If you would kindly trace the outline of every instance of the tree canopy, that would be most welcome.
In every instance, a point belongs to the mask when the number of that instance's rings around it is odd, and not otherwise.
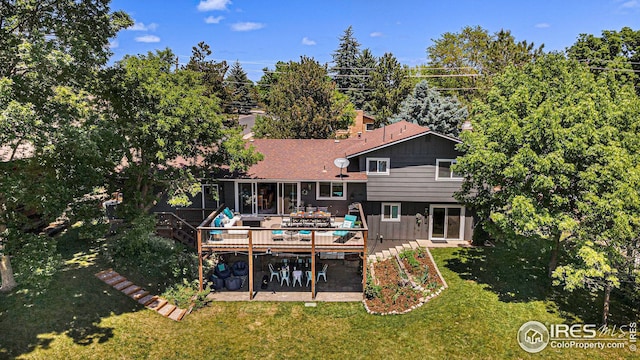
[[[108,100],[104,105],[116,125],[116,130],[121,142],[120,154],[127,160],[123,165],[122,174],[127,181],[125,197],[129,197],[137,209],[148,209],[159,197],[158,190],[168,190],[174,204],[184,205],[189,195],[199,191],[198,178],[204,175],[203,169],[211,170],[223,164],[229,165],[231,170],[242,169],[254,163],[258,159],[251,149],[245,150],[241,143],[239,128],[228,128],[223,125],[217,98],[206,95],[206,87],[202,82],[200,73],[185,69],[173,70],[173,54],[169,49],[145,55],[126,57],[105,73],[104,97]]]
[[[375,115],[376,127],[382,124],[387,124],[391,116],[397,113],[401,103],[411,90],[411,83],[407,75],[407,71],[406,67],[402,66],[394,55],[390,53],[385,53],[379,60],[374,70],[370,73],[368,85],[371,91],[369,100],[365,106],[365,110]]]
[[[391,123],[404,120],[428,127],[432,130],[441,134],[458,137],[462,123],[467,119],[468,111],[466,107],[459,104],[455,98],[441,95],[439,92],[430,87],[426,81],[422,81],[416,85],[412,91],[400,105],[399,112],[390,119]]]
[[[557,54],[541,56],[535,63],[525,64],[522,68],[508,67],[503,75],[497,76],[488,94],[486,103],[474,102],[473,132],[462,132],[464,156],[459,157],[455,171],[464,174],[465,180],[457,198],[478,213],[484,228],[497,239],[508,239],[517,248],[517,242],[533,239],[547,241],[551,249],[550,270],[569,289],[586,285],[587,274],[610,287],[618,287],[621,274],[629,274],[629,261],[622,264],[614,254],[626,254],[628,246],[636,244],[640,230],[637,214],[639,188],[634,185],[639,174],[639,150],[637,137],[639,102],[631,86],[617,81],[611,72],[595,78],[586,66]],[[563,249],[575,257],[557,269],[558,254]]]
[[[255,105],[255,95],[253,83],[248,77],[246,72],[243,69],[239,62],[236,61],[232,66],[225,80],[225,84],[230,95],[230,104],[227,105],[232,113],[240,113],[244,114],[249,112],[251,108]]]
[[[108,42],[119,30],[132,24],[130,18],[122,12],[112,12],[106,0],[82,1],[58,0],[54,1],[2,1],[0,8],[0,144],[9,154],[0,167],[0,249],[0,275],[2,279],[2,290],[10,290],[16,285],[9,256],[14,254],[18,269],[29,267],[22,265],[30,261],[41,264],[42,273],[51,274],[50,270],[55,268],[55,246],[39,237],[24,235],[33,226],[24,213],[36,213],[46,223],[54,220],[85,195],[92,194],[93,188],[105,184],[105,176],[113,166],[108,149],[110,130],[103,126],[98,109],[92,104],[93,98],[88,91],[97,67],[104,65],[109,57]],[[34,272],[20,271],[16,274],[24,280]],[[16,157],[18,147],[29,149],[21,158]],[[31,259],[24,258],[26,253],[35,254]],[[74,218],[70,210],[67,215]]]
[[[320,65],[316,60],[302,56],[300,62],[291,61],[280,66],[277,76],[272,78],[268,100],[267,113],[256,120],[254,130],[256,137],[283,138],[329,138],[339,129],[347,127],[356,115],[352,105],[346,96],[336,91],[335,84],[329,77],[326,66]]]

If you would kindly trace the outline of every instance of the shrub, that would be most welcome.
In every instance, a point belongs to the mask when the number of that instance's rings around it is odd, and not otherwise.
[[[181,283],[172,285],[161,295],[171,303],[180,308],[186,309],[193,305],[194,310],[204,307],[208,302],[206,296],[210,293],[210,289],[208,285],[201,291],[199,291],[199,284],[197,280],[190,282],[185,280]]]
[[[423,270],[424,270],[420,278],[420,282],[421,284],[425,284],[430,280],[429,267],[426,265],[425,265]]]
[[[367,277],[365,289],[365,295],[367,299],[371,300],[371,299],[380,297],[382,288],[378,285],[375,285],[372,276],[368,273],[367,272]]]

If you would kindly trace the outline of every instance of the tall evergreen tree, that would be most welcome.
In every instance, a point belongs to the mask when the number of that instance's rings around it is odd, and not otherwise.
[[[353,92],[351,100],[356,108],[357,109],[364,109],[368,106],[366,105],[371,99],[371,76],[377,65],[378,59],[371,53],[370,49],[366,48],[360,54],[357,59],[356,72],[357,77],[355,78],[357,82],[355,86],[356,90]]]
[[[223,111],[228,112],[229,110],[227,106],[231,103],[231,96],[227,88],[224,84],[224,79],[229,67],[226,61],[216,62],[217,61],[207,59],[212,53],[210,46],[204,42],[201,42],[192,47],[192,55],[189,61],[185,67],[185,69],[196,72],[201,74],[202,82],[204,86],[204,95],[213,99],[218,99],[222,106]]]
[[[271,87],[266,115],[258,117],[254,130],[256,137],[285,138],[330,138],[337,129],[346,128],[355,116],[355,112],[347,97],[335,90],[335,84],[328,76],[327,69],[312,58],[302,57],[300,63],[291,61],[278,72],[277,80]]]
[[[374,71],[371,73],[369,85],[371,89],[371,99],[367,104],[365,110],[371,112],[376,118],[375,123],[376,127],[382,124],[387,124],[391,116],[398,112],[399,105],[411,91],[411,84],[407,75],[407,70],[398,61],[392,53],[385,53],[380,59]]]
[[[343,36],[340,39],[340,43],[338,49],[332,54],[334,65],[331,69],[332,75],[337,86],[337,90],[348,96],[351,101],[355,104],[359,95],[360,91],[358,86],[360,82],[358,78],[363,76],[358,72],[358,59],[360,54],[359,47],[360,45],[353,35],[353,30],[351,25],[344,32]]]
[[[468,111],[466,107],[460,104],[455,98],[444,96],[428,85],[427,81],[420,81],[414,88],[411,94],[401,103],[398,114],[394,115],[390,120],[391,123],[404,120],[428,127],[432,130],[441,134],[457,137],[460,131],[460,126],[466,119],[468,115]]]
[[[226,79],[225,82],[231,101],[229,105],[231,112],[244,114],[249,112],[249,111],[255,104],[255,100],[252,96],[253,81],[252,83],[238,61],[236,61],[232,66]]]

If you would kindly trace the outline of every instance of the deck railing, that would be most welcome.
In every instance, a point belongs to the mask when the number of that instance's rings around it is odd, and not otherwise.
[[[171,212],[160,212],[156,213],[156,232],[161,235],[175,239],[189,246],[197,247],[197,242],[196,242],[198,230],[184,219]]]

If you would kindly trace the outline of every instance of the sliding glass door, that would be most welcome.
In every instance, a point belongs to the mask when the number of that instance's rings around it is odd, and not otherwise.
[[[297,205],[299,201],[298,183],[278,183],[278,214],[288,214],[296,210]]]
[[[464,207],[456,205],[430,205],[430,240],[464,240]]]

